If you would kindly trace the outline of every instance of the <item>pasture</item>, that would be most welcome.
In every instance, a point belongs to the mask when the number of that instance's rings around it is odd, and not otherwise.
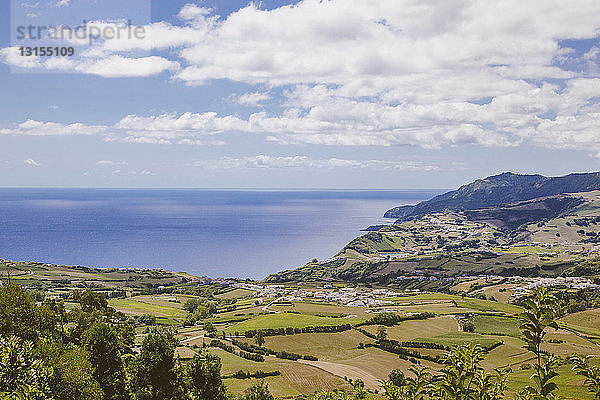
[[[424,336],[431,337],[453,332],[458,332],[458,322],[453,316],[443,316],[426,319],[427,320],[410,320],[401,322],[397,325],[390,327],[385,327],[388,339],[400,341],[410,341]],[[373,334],[376,334],[378,326],[365,326],[363,329]]]
[[[300,314],[288,313],[269,314],[259,315],[252,318],[227,327],[224,331],[229,334],[236,332],[245,332],[250,330],[286,328],[302,328],[312,326],[332,326],[357,323],[364,321],[364,319],[354,318],[334,318]]]
[[[490,315],[477,315],[472,319],[475,326],[475,332],[482,334],[495,335],[519,337],[521,333],[519,328],[520,324],[519,319]]]

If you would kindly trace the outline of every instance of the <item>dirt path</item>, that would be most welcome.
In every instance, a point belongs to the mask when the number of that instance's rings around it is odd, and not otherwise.
[[[458,332],[462,332],[463,330],[462,325],[459,320],[458,317],[454,316],[451,318],[454,318],[456,320],[458,327]]]
[[[196,336],[190,337],[181,341],[181,343],[185,343],[198,339],[206,337],[203,335],[200,335]]]
[[[364,382],[366,387],[370,390],[379,389],[380,385],[377,378],[361,369],[360,368],[348,365],[331,362],[317,361],[297,360],[299,362],[310,365],[342,378],[346,377],[353,380],[360,379]]]

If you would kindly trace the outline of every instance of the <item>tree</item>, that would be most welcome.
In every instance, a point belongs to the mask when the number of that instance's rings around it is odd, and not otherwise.
[[[265,342],[264,335],[262,331],[258,331],[256,335],[255,336],[255,341],[258,346],[262,346]]]
[[[462,327],[462,328],[464,332],[474,332],[475,330],[475,325],[473,321],[471,320],[467,320],[463,322]]]
[[[93,376],[103,390],[103,400],[118,400],[127,398],[126,384],[124,366],[122,360],[121,353],[122,343],[115,329],[106,323],[96,322],[84,335],[83,345],[85,350],[89,352],[91,362],[94,368]]]
[[[45,341],[41,341],[38,345],[38,351],[45,363],[52,367],[53,372],[50,383],[55,400],[101,400],[103,392],[98,383],[92,376],[94,369],[89,359],[89,354],[78,346],[69,345],[65,346],[60,343]]]
[[[196,298],[192,298],[192,299],[187,300],[184,305],[184,309],[190,313],[190,314],[194,314],[196,310],[201,304],[200,300]]]
[[[387,332],[385,327],[383,326],[378,326],[376,336],[376,340],[381,341],[385,341],[387,337]]]
[[[396,386],[400,387],[406,385],[406,377],[403,372],[399,369],[394,369],[389,373],[388,378],[391,383]]]
[[[245,400],[274,400],[274,396],[269,392],[268,385],[262,381],[254,385],[247,389],[242,399]]]
[[[77,302],[79,302],[83,311],[86,312],[100,311],[103,312],[107,310],[108,306],[108,302],[104,294],[95,292],[91,290],[88,289],[84,290],[75,290],[72,294],[73,299]]]
[[[216,329],[214,325],[210,322],[205,322],[203,325],[204,330],[210,335],[216,332]]]
[[[37,313],[35,301],[21,288],[16,285],[7,285],[0,288],[0,334],[7,337],[13,335],[23,339],[32,341],[36,340],[38,336],[37,321]]]
[[[156,317],[153,315],[148,314],[144,314],[138,317],[138,321],[140,324],[153,326],[156,325]]]
[[[469,344],[455,347],[443,358],[442,378],[433,389],[433,392],[437,394],[438,398],[445,400],[469,400],[473,399],[492,400],[499,400],[504,398],[504,393],[507,387],[506,382],[510,369],[497,370],[492,374],[488,373],[480,366],[480,362],[485,358],[486,353],[482,346]]]
[[[377,314],[368,321],[369,323],[374,324],[382,325],[391,326],[401,321],[401,317],[397,314],[392,312],[383,312]]]
[[[143,400],[163,400],[176,399],[180,398],[181,381],[178,375],[178,370],[174,356],[178,341],[174,336],[173,332],[168,330],[157,330],[148,334],[143,340],[140,352],[135,361],[133,368],[133,380],[132,384],[138,399]]]
[[[33,343],[29,341],[25,341],[14,336],[7,337],[9,338],[0,337],[0,398],[8,399],[46,400],[53,399],[49,385],[49,378],[52,374],[52,369],[44,366],[41,361],[34,356],[33,351]]]
[[[226,397],[226,389],[221,377],[221,362],[220,358],[211,354],[205,353],[203,354],[197,354],[190,362],[187,367],[187,372],[190,379],[191,386],[191,390],[195,399],[200,400],[224,400]]]
[[[391,379],[388,381],[382,383],[382,387],[387,398],[393,400],[423,400],[431,392],[432,386],[432,376],[427,368],[422,368],[418,369],[414,367],[410,367],[409,370],[415,377],[406,377],[403,384],[396,384],[401,382],[398,381],[394,383]]]

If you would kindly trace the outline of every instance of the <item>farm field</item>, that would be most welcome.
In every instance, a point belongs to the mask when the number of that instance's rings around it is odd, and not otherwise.
[[[491,315],[477,315],[472,319],[475,326],[475,332],[482,334],[495,335],[519,337],[520,333],[519,327],[520,323],[518,319]]]
[[[217,298],[226,299],[237,299],[246,297],[251,296],[254,292],[249,290],[236,288],[232,290],[216,295]]]
[[[270,391],[279,398],[287,398],[299,395],[303,393],[312,393],[317,391],[349,388],[349,384],[341,378],[322,369],[310,365],[292,361],[277,359],[269,356],[264,362],[253,362],[231,354],[219,349],[211,349],[210,352],[220,357],[222,362],[222,373],[225,375],[233,373],[239,370],[254,372],[261,370],[266,372],[281,371],[281,376],[270,376],[263,379],[269,386]],[[248,379],[235,379],[231,378],[224,381],[232,391],[240,393],[259,380],[254,378]]]
[[[369,309],[365,307],[348,307],[335,304],[308,302],[294,302],[288,305],[284,305],[275,303],[269,306],[269,310],[280,312],[287,312],[291,311],[309,315],[336,317],[334,316],[354,316],[362,318],[368,318],[373,315],[369,313]]]
[[[338,360],[344,358],[350,358],[356,355],[359,350],[358,347],[360,343],[372,343],[374,340],[365,336],[361,333],[355,330],[350,330],[338,333],[325,333],[303,334],[265,337],[265,346],[276,351],[286,351],[306,355],[316,356],[321,360],[327,361]],[[247,341],[252,343],[252,339]]]
[[[270,390],[278,399],[292,399],[321,390],[349,389],[348,380],[362,379],[369,390],[375,391],[392,370],[399,369],[409,374],[409,368],[420,365],[437,372],[442,368],[441,359],[449,347],[469,343],[478,344],[489,350],[482,366],[489,370],[508,367],[514,371],[508,382],[512,392],[526,383],[532,371],[533,356],[523,349],[517,315],[523,308],[510,303],[512,289],[520,285],[500,279],[468,279],[452,287],[461,293],[416,292],[412,289],[391,291],[384,287],[317,283],[281,285],[279,290],[319,292],[320,299],[310,296],[301,301],[287,300],[284,296],[236,287],[187,284],[169,293],[123,285],[115,294],[106,288],[129,274],[94,270],[89,277],[85,271],[60,267],[58,272],[47,266],[33,268],[35,276],[44,277],[45,282],[59,282],[56,277],[73,272],[69,279],[85,280],[106,279],[105,284],[93,287],[109,296],[108,304],[136,322],[134,350],[138,351],[145,337],[159,324],[176,330],[179,341],[176,353],[184,364],[204,349],[220,357],[222,365],[221,373],[230,391],[240,393],[263,379],[256,378],[238,379],[229,376],[240,371],[248,373],[279,371],[280,375],[263,377]],[[600,311],[597,307],[567,315],[559,319],[560,329],[549,331],[541,348],[564,358],[575,352],[600,357]],[[262,338],[263,361],[252,361],[244,357],[259,344],[257,337],[245,337],[245,332],[284,328],[331,327],[346,325],[341,332],[322,333],[272,332]],[[591,398],[567,366],[561,366],[561,392],[568,399],[586,399]],[[328,298],[332,294],[343,296],[354,291],[363,298],[356,307]],[[198,302],[206,310],[213,303],[213,312],[191,321],[190,303]],[[384,326],[369,320],[381,313],[400,316],[401,321]],[[381,345],[376,338],[383,334],[386,340],[397,343],[401,352]],[[51,288],[52,295],[69,295],[69,286]],[[68,311],[76,308],[78,303],[69,297],[64,305]],[[21,266],[16,275],[27,280],[32,275]],[[150,272],[139,273],[153,285],[158,283]],[[474,332],[463,332],[466,321],[472,322]],[[145,326],[141,318],[146,320],[152,315],[156,319]],[[296,360],[284,358],[285,354],[300,357]],[[228,350],[217,347],[216,341]]]
[[[150,314],[159,317],[163,317],[171,319],[182,319],[185,315],[185,311],[177,304],[166,304],[164,300],[159,299],[155,300],[151,297],[145,296],[139,296],[125,299],[110,299],[108,304],[120,311],[131,314]]]
[[[225,328],[224,332],[229,333],[238,332],[242,333],[251,330],[285,328],[289,327],[294,328],[302,328],[312,326],[331,326],[349,324],[364,321],[364,319],[354,318],[340,318],[322,317],[311,315],[288,313],[277,313],[273,314],[259,315],[247,320],[243,321]]]
[[[561,322],[580,327],[587,328],[596,329],[600,329],[600,308],[596,308],[579,312],[565,316],[566,317],[561,318]]]
[[[456,319],[452,316],[441,316],[424,320],[404,321],[401,322],[397,325],[385,328],[388,338],[399,341],[411,341],[424,335],[431,337],[453,332],[458,332],[459,328],[459,325]],[[375,335],[379,326],[374,325],[372,326],[365,327],[365,330]]]
[[[478,344],[491,350],[482,365],[488,369],[509,367],[515,371],[509,381],[512,390],[525,382],[531,371],[532,356],[522,348],[518,320],[513,317],[521,308],[507,303],[439,293],[427,293],[389,298],[393,304],[383,307],[384,311],[403,314],[429,312],[436,316],[421,320],[407,320],[391,326],[371,325],[359,326],[377,313],[370,307],[348,307],[326,302],[293,302],[256,305],[251,291],[234,289],[217,296],[234,302],[236,308],[230,311],[222,310],[207,320],[216,324],[218,335],[231,335],[259,329],[318,326],[352,325],[364,330],[352,329],[335,333],[305,333],[264,337],[263,347],[275,352],[285,352],[314,357],[315,360],[288,360],[266,355],[263,362],[251,361],[211,346],[208,351],[221,357],[223,377],[241,370],[249,372],[263,371],[268,372],[279,371],[281,375],[264,377],[264,381],[277,398],[294,398],[299,395],[322,390],[331,390],[350,387],[346,379],[362,379],[369,390],[378,390],[380,380],[386,379],[391,370],[400,369],[406,372],[415,362],[375,347],[375,336],[383,328],[388,339],[403,342],[430,343],[446,347],[469,343]],[[123,299],[110,299],[109,303],[119,310],[132,315],[152,314],[163,320],[180,323],[185,317],[184,303],[195,296],[139,295]],[[552,341],[543,345],[544,349],[565,357],[574,352],[600,355],[600,348],[590,340],[572,331],[562,329],[549,332],[547,338]],[[184,362],[212,342],[204,330],[197,326],[178,329],[181,344],[176,352]],[[561,320],[564,325],[593,330],[598,317],[598,309],[569,315]],[[256,378],[240,379],[226,377],[225,381],[231,391],[241,393],[260,379]],[[581,392],[581,381],[566,378],[562,393],[568,397]],[[424,357],[437,357],[444,354],[444,350],[424,348],[408,349]],[[475,328],[474,333],[462,332],[460,318],[470,314]],[[418,363],[435,371],[440,369],[441,365],[428,359],[419,359]],[[239,338],[240,342],[255,345],[255,338]],[[588,393],[571,398],[589,399]],[[574,378],[569,370],[565,375]]]

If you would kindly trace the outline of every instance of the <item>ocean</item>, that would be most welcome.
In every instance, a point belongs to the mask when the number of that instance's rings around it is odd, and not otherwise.
[[[322,260],[332,256],[368,226],[393,221],[382,217],[386,210],[395,206],[415,203],[432,197],[440,191],[396,190],[285,190],[101,189],[12,189],[0,189],[0,258],[16,261],[28,261],[96,267],[145,267],[184,271],[200,276],[262,279],[270,273],[301,266],[313,258]]]

